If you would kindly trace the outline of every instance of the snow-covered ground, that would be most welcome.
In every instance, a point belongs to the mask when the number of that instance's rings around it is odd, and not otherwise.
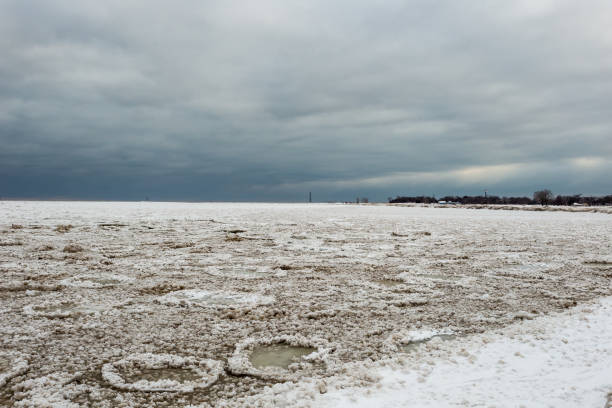
[[[324,379],[324,389],[321,380],[272,387],[261,394],[244,401],[245,405],[277,406],[378,408],[405,407],[455,407],[459,406],[496,407],[596,407],[607,408],[606,404],[612,393],[612,297],[606,297],[600,301],[552,316],[545,316],[526,322],[516,323],[506,328],[451,341],[431,341],[414,349],[414,355],[366,364],[357,364],[346,374]],[[371,379],[372,385],[367,387],[351,387],[351,382],[362,379],[364,375]]]
[[[603,406],[612,381],[609,331],[612,266],[612,216],[600,213],[538,212],[363,205],[295,204],[230,204],[57,202],[0,202],[0,406],[133,406],[383,406],[443,406]],[[248,360],[254,349],[279,342],[312,349],[286,368],[255,369]]]

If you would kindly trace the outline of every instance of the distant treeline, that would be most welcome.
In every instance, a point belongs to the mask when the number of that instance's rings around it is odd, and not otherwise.
[[[394,199],[389,197],[389,203],[423,203],[425,204],[436,203],[439,201],[434,197],[421,196],[411,197],[402,196],[398,196]]]
[[[437,199],[435,197],[421,196],[410,197],[404,196],[398,196],[395,198],[389,198],[389,203],[419,203],[428,204],[442,202],[464,204],[490,204],[521,205],[536,204],[559,205],[570,206],[576,204],[592,206],[612,205],[612,195],[608,195],[599,197],[589,196],[583,196],[579,194],[577,195],[558,195],[547,200],[543,203],[538,197],[531,198],[527,197],[501,197],[493,195],[491,196],[447,196]]]

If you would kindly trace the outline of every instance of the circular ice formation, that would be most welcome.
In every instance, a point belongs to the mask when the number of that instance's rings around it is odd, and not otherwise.
[[[133,281],[133,278],[123,275],[107,273],[103,273],[99,274],[87,274],[74,276],[63,280],[60,283],[66,286],[86,288],[106,288]]]
[[[280,269],[273,269],[267,266],[241,265],[230,265],[228,266],[212,266],[207,269],[207,273],[214,276],[226,278],[250,279],[275,278],[283,277],[287,276],[287,271]]]
[[[317,363],[327,363],[329,359],[330,348],[327,341],[323,339],[310,339],[297,335],[292,336],[286,335],[281,336],[257,339],[253,338],[246,339],[236,345],[234,353],[228,362],[230,372],[235,375],[247,375],[269,380],[289,381],[298,379],[300,375]],[[273,366],[268,366],[260,368],[256,368],[251,361],[250,357],[256,347],[274,345],[280,344],[311,349],[316,350],[309,354],[302,356],[299,361],[284,368]]]
[[[106,307],[101,305],[87,304],[82,304],[72,301],[60,301],[56,302],[46,302],[35,305],[27,305],[22,309],[26,315],[31,316],[51,318],[65,318],[73,316],[92,314],[100,313],[106,309]]]
[[[26,372],[29,366],[28,362],[22,355],[18,354],[2,353],[0,356],[0,387],[3,387],[7,382],[13,378]]]
[[[226,307],[246,305],[261,305],[270,304],[275,301],[274,297],[257,294],[225,291],[210,291],[195,289],[188,289],[168,293],[160,298],[159,302],[164,304],[173,305],[199,306],[204,307]]]
[[[190,393],[198,389],[204,389],[215,383],[223,371],[223,363],[219,361],[206,359],[199,360],[194,357],[185,357],[168,354],[160,354],[144,353],[131,355],[121,360],[111,363],[104,364],[102,368],[102,377],[115,388],[125,391]],[[142,378],[134,382],[129,380],[139,377]],[[184,375],[177,375],[176,371],[182,371]],[[157,376],[150,374],[158,372]],[[186,381],[179,381],[182,377]]]

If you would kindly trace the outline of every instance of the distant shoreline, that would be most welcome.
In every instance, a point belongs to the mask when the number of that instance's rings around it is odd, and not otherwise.
[[[496,204],[431,204],[409,203],[389,203],[388,206],[409,207],[420,207],[443,208],[479,209],[518,211],[537,211],[560,212],[589,213],[595,213],[612,214],[612,206],[543,206],[534,204],[518,205]]]

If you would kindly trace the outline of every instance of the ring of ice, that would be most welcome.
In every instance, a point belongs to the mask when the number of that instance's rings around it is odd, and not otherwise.
[[[115,286],[124,283],[129,282],[134,280],[134,278],[123,275],[107,273],[103,273],[101,274],[86,274],[73,276],[69,278],[63,279],[60,283],[67,286],[96,289],[97,288],[103,288]]]
[[[185,357],[168,354],[160,354],[144,353],[130,355],[124,359],[111,363],[104,364],[101,370],[103,379],[115,388],[125,391],[162,392],[190,393],[197,389],[204,389],[215,383],[223,371],[223,362],[207,359],[200,360],[193,357]],[[162,379],[153,381],[142,379],[132,383],[125,379],[122,373],[132,371],[138,373],[139,370],[161,370],[164,369],[175,369],[188,370],[196,374],[197,380],[182,382],[170,379]]]
[[[224,291],[210,291],[195,289],[187,289],[178,291],[171,292],[159,298],[158,301],[163,304],[172,305],[197,306],[204,307],[214,307],[223,308],[242,305],[247,306],[264,305],[273,303],[275,300],[273,296],[267,296],[258,294]]]
[[[7,382],[13,378],[26,372],[29,366],[28,362],[22,355],[18,354],[12,354],[4,353],[0,355],[0,387],[3,387]]]
[[[249,338],[242,341],[236,345],[233,355],[228,360],[228,367],[230,372],[235,375],[247,375],[264,379],[271,380],[290,381],[299,379],[300,375],[315,363],[324,363],[328,365],[330,358],[329,354],[331,350],[328,343],[325,339],[314,338],[310,339],[299,335],[281,335],[283,336],[270,337],[257,339],[253,338]],[[255,348],[259,346],[275,345],[276,344],[286,344],[291,346],[312,348],[317,350],[307,355],[302,356],[299,362],[292,364],[286,369],[274,366],[270,366],[263,368],[256,368],[252,363],[249,357]]]

